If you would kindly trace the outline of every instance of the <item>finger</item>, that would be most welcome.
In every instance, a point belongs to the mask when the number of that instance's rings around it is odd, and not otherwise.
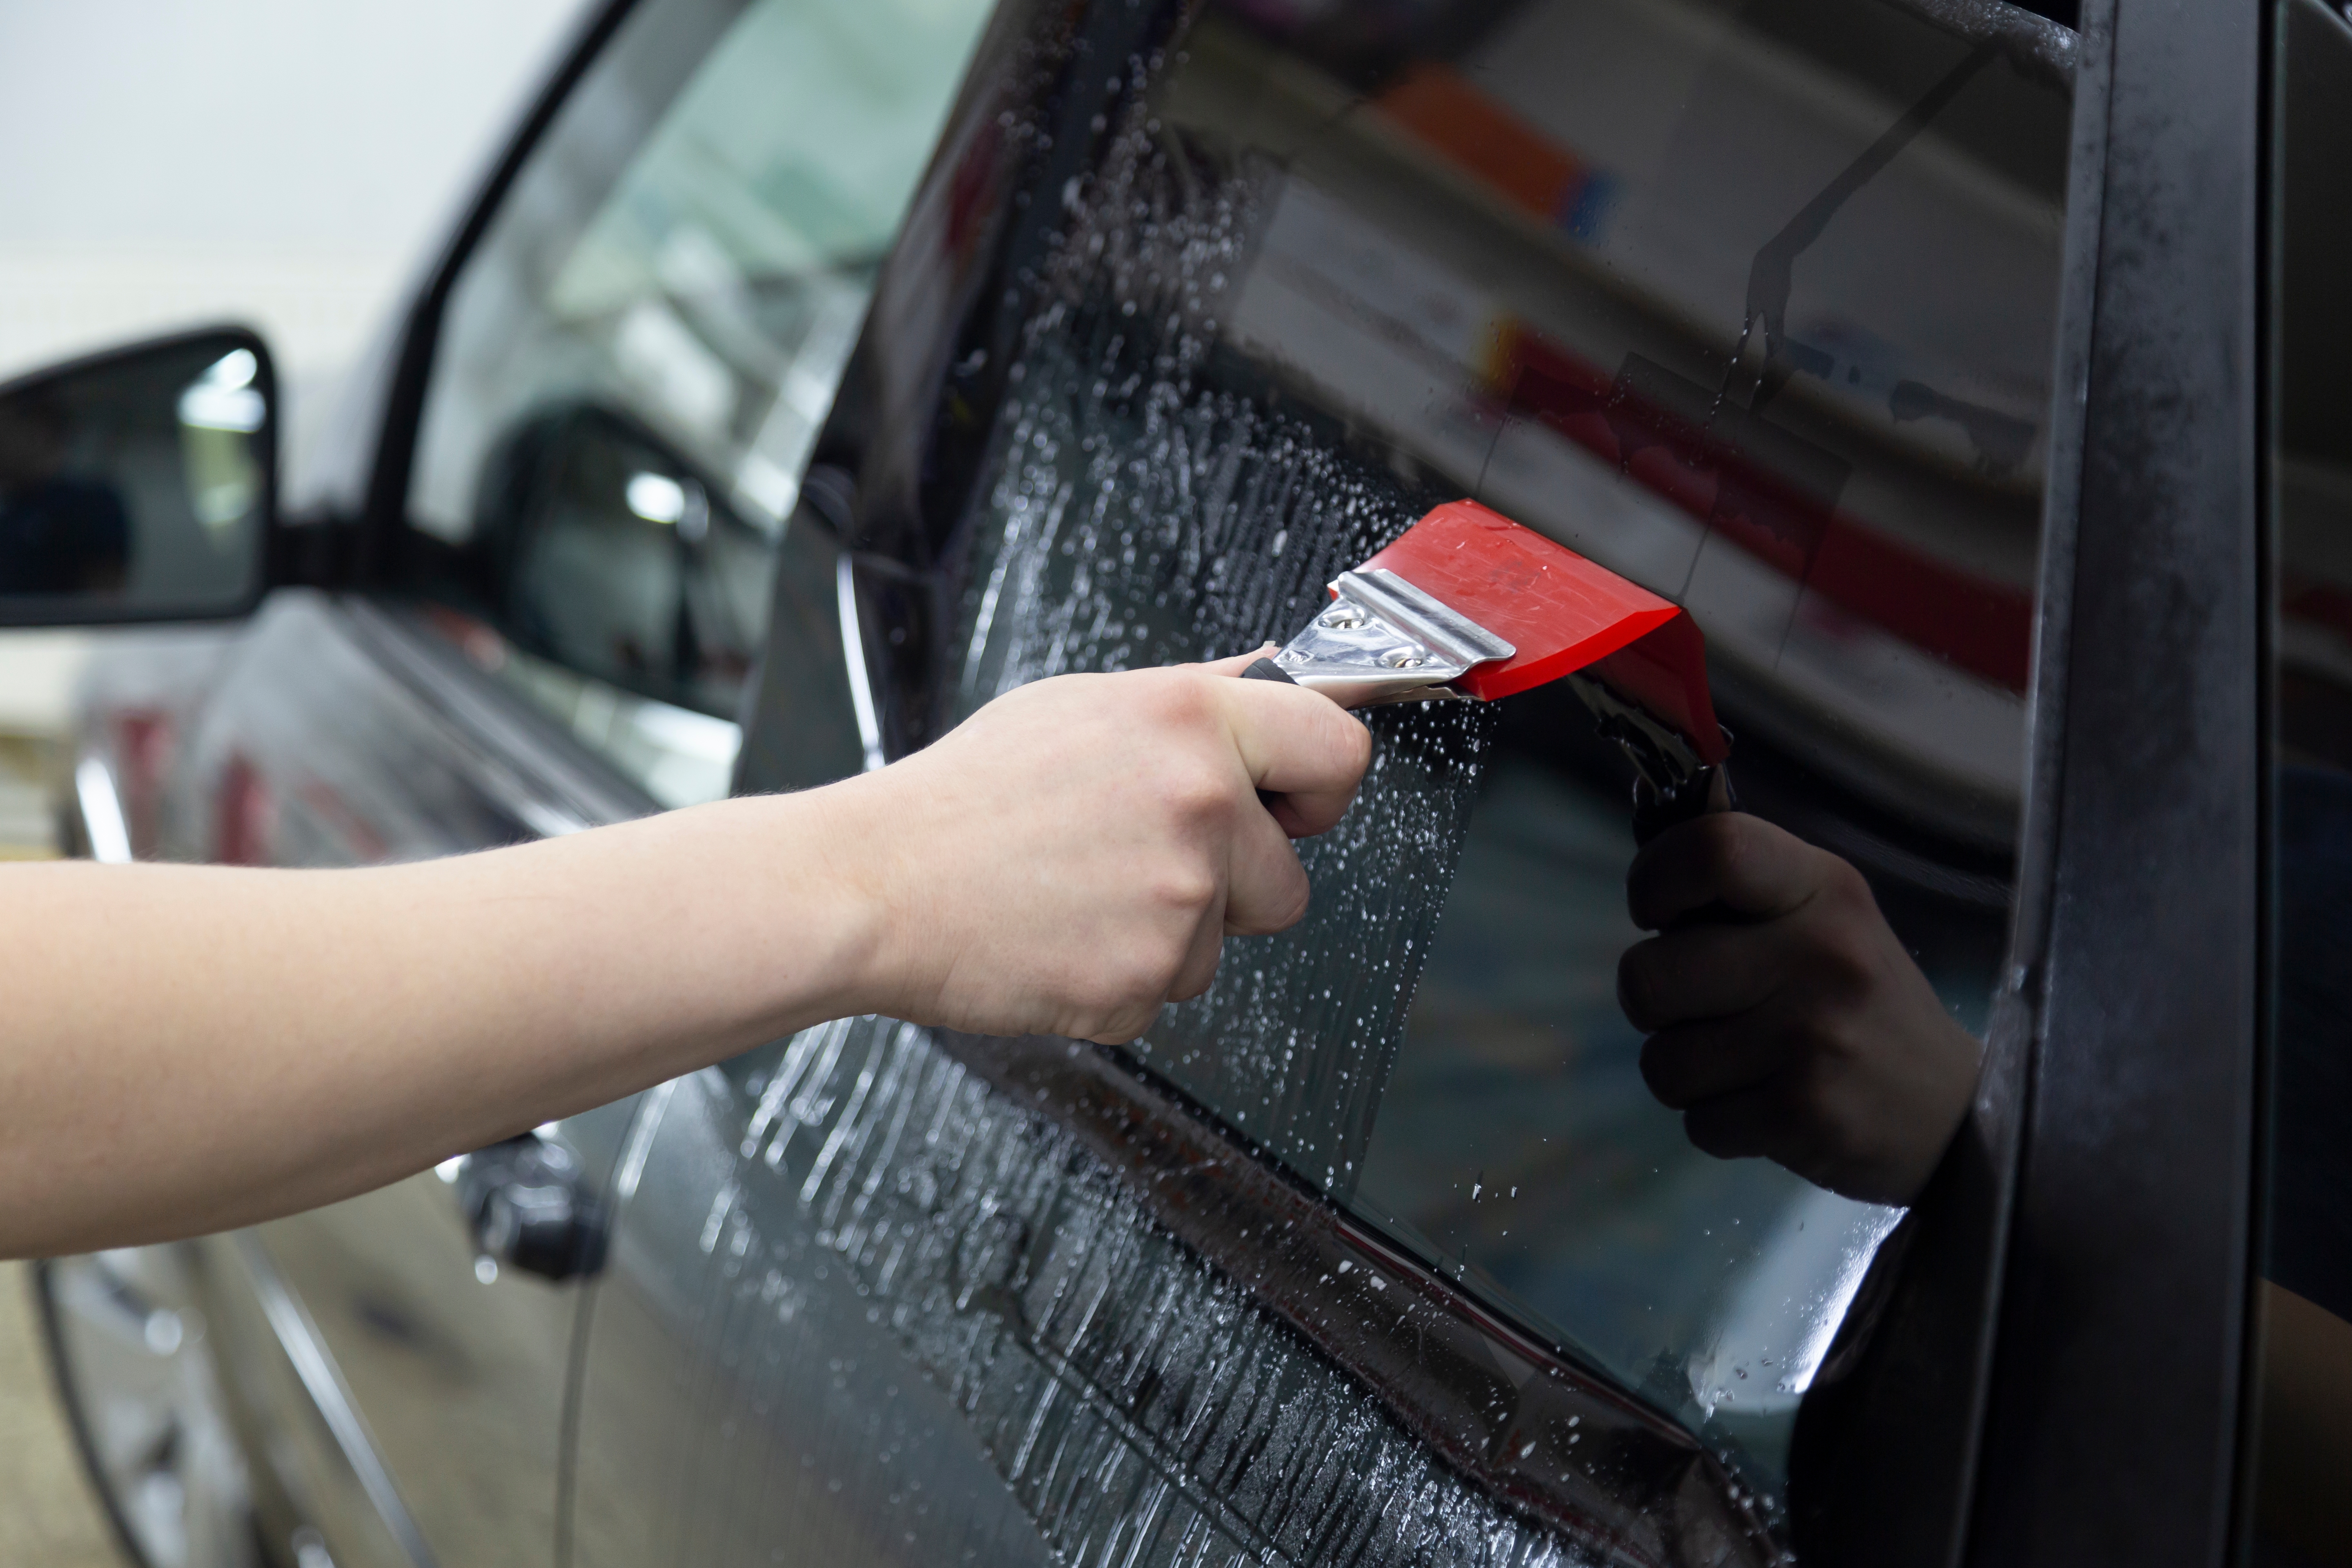
[[[1668,1108],[1681,1110],[1758,1086],[1783,1067],[1789,1057],[1788,1037],[1753,1012],[1730,1018],[1680,1025],[1656,1033],[1643,1046],[1639,1068],[1655,1098]]]
[[[1239,676],[1262,659],[1272,658],[1279,652],[1279,645],[1269,641],[1253,652],[1188,667],[1216,675]],[[1374,700],[1378,694],[1377,689],[1370,685],[1344,685],[1335,688],[1316,688],[1318,696],[1344,710],[1351,710]]]
[[[1790,1137],[1790,1121],[1775,1085],[1769,1083],[1700,1102],[1685,1110],[1685,1134],[1696,1148],[1718,1159],[1771,1156]]]
[[[1790,933],[1778,924],[1753,925],[1710,923],[1692,927],[1638,942],[1621,958],[1618,973],[1618,1000],[1629,1022],[1647,1034],[1675,1025],[1742,1014],[1766,1001],[1785,983],[1791,971]]]
[[[1210,675],[1226,678],[1236,678],[1251,665],[1261,658],[1269,657],[1277,650],[1278,645],[1269,641],[1251,651],[1189,666],[1177,666],[1172,668],[1195,669]]]
[[[1306,912],[1309,896],[1308,880],[1286,829],[1266,812],[1241,812],[1229,842],[1226,889],[1222,930],[1237,934],[1269,934],[1289,928]]]
[[[1321,829],[1309,825],[1309,821],[1285,795],[1266,794],[1260,795],[1265,810],[1289,838],[1311,837]]]
[[[1167,1002],[1184,1002],[1203,994],[1213,982],[1221,960],[1223,941],[1230,928],[1222,905],[1206,912],[1197,927],[1186,954],[1166,995]]]
[[[1711,813],[1664,831],[1637,855],[1628,872],[1628,908],[1636,924],[1647,930],[1663,930],[1680,916],[1719,904],[1743,915],[1770,916],[1801,907],[1819,889],[1824,855],[1782,829],[1744,813]]]
[[[1364,725],[1318,693],[1277,682],[1234,680],[1215,682],[1214,695],[1254,786],[1286,796],[1285,829],[1302,836],[1326,831],[1344,816],[1370,758],[1370,736]]]

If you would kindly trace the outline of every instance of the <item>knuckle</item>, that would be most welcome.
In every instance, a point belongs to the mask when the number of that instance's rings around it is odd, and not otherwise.
[[[1193,859],[1162,868],[1152,879],[1148,888],[1152,901],[1158,906],[1187,915],[1195,914],[1212,905],[1218,893],[1218,880],[1206,866]]]
[[[1821,872],[1822,885],[1825,892],[1838,903],[1875,912],[1875,900],[1867,880],[1856,868],[1842,857],[1824,851],[1817,851],[1823,864]]]
[[[1255,934],[1265,934],[1287,929],[1306,914],[1311,897],[1311,884],[1294,852],[1286,851],[1281,858],[1264,868],[1264,874],[1254,880],[1249,898],[1237,909],[1229,910],[1229,915]]]
[[[1617,978],[1618,998],[1621,1009],[1631,1023],[1638,1029],[1649,1029],[1654,1016],[1650,999],[1652,983],[1648,974],[1649,962],[1644,949],[1637,947],[1621,959]]]
[[[1702,870],[1718,886],[1734,880],[1744,868],[1750,851],[1751,826],[1757,819],[1737,813],[1711,813],[1697,819],[1699,860]]]
[[[1214,821],[1228,816],[1234,804],[1235,792],[1230,775],[1201,758],[1171,767],[1160,783],[1160,799],[1175,821],[1189,826]]]
[[[1843,1043],[1833,1019],[1818,1010],[1795,1017],[1787,1032],[1788,1043],[1785,1064],[1775,1082],[1775,1091],[1793,1114],[1825,1100],[1834,1078],[1847,1068]]]
[[[1840,921],[1819,925],[1812,935],[1811,968],[1823,1002],[1845,1002],[1865,994],[1873,985],[1877,969],[1877,955],[1866,931],[1858,930],[1851,922]]]
[[[1183,726],[1200,725],[1213,716],[1214,695],[1209,684],[1212,678],[1190,671],[1163,670],[1155,672],[1150,687],[1154,706],[1153,716],[1168,723]]]

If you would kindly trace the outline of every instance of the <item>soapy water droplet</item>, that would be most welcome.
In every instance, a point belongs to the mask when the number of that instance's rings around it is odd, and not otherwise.
[[[809,1470],[806,1419],[780,1400],[769,1423],[746,1420],[734,1380],[753,1365],[809,1379],[872,1440],[835,1440],[824,1447],[826,1489],[870,1499],[912,1489],[892,1410],[910,1358],[1055,1552],[1063,1561],[1138,1562],[1328,1561],[1333,1541],[1366,1568],[1428,1563],[1433,1542],[1477,1543],[1442,1561],[1507,1568],[1566,1568],[1588,1560],[1475,1490],[1257,1301],[1249,1286],[1209,1267],[1151,1220],[1140,1198],[1057,1123],[985,1085],[919,1028],[869,1017],[821,1026],[785,1044],[768,1099],[827,1107],[815,1123],[768,1129],[786,1148],[776,1162],[721,1138],[743,1190],[727,1207],[748,1245],[742,1271],[719,1272],[728,1247],[700,1254],[718,1298],[727,1399],[698,1429],[719,1435],[685,1466],[719,1508],[743,1506],[730,1487],[764,1430],[782,1431]],[[781,1287],[826,1316],[825,1300],[853,1299],[875,1354],[836,1337],[832,1356],[812,1365],[770,1317],[740,1308]]]
[[[1444,495],[1409,490],[1388,466],[1353,458],[1330,431],[1197,375],[1200,361],[1170,338],[1168,321],[1197,323],[1205,306],[1185,287],[1205,266],[1244,255],[1262,174],[1248,172],[1208,197],[1188,196],[1133,172],[1106,171],[1084,192],[1068,234],[1107,233],[1101,255],[1084,258],[1066,241],[1017,360],[1028,369],[1019,404],[1000,424],[957,631],[962,650],[955,708],[966,713],[1003,691],[1048,675],[1186,661],[1286,641],[1329,603],[1323,585],[1393,538]],[[1188,1091],[1244,1126],[1295,1170],[1339,1197],[1349,1197],[1456,860],[1494,713],[1483,703],[1370,710],[1376,753],[1356,805],[1336,829],[1300,847],[1313,891],[1307,918],[1280,937],[1230,939],[1216,982],[1205,995],[1168,1010],[1134,1050]],[[1136,198],[1154,215],[1149,247],[1126,222],[1105,217]]]

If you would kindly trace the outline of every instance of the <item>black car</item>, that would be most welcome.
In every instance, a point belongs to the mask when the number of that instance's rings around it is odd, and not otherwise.
[[[1306,847],[1315,906],[1292,932],[1230,941],[1217,985],[1123,1049],[843,1019],[346,1204],[202,1242],[49,1261],[37,1276],[60,1378],[100,1489],[146,1564],[344,1563],[1756,1564],[2347,1561],[2352,1261],[2340,1114],[2352,1070],[2352,455],[2337,366],[2352,350],[2352,25],[2319,0],[2185,6],[2114,0],[624,0],[597,14],[320,440],[278,467],[267,346],[229,328],[141,346],[0,388],[0,614],[12,620],[232,621],[114,640],[84,692],[69,836],[93,856],[342,866],[462,851],[880,767],[1027,679],[1235,653],[1297,630],[1331,580],[1439,503],[1471,496],[1687,607],[1704,631],[1742,806],[1849,860],[1986,1062],[1969,1120],[1909,1212],[1837,1198],[1766,1163],[1708,1159],[1646,1091],[1617,997],[1632,775],[1572,697],[1378,710],[1374,766],[1349,819]]]

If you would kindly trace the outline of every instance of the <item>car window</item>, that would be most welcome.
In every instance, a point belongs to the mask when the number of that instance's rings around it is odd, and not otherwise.
[[[873,286],[987,9],[979,0],[674,1],[639,6],[578,85],[503,202],[449,296],[418,436],[404,542],[405,574],[483,666],[542,704],[667,805],[724,795],[737,752],[739,713],[766,627],[776,552]]]
[[[2352,346],[2352,316],[2341,287],[2352,261],[2352,34],[2342,15],[2310,0],[2286,0],[2276,7],[2276,81],[2282,100],[2273,160],[2277,248],[2271,341],[2277,348],[2270,493],[2275,500],[2272,784],[2273,918],[2268,1211],[2253,1321],[2262,1339],[2253,1403],[2261,1416],[2253,1503],[2253,1562],[2293,1563],[2340,1561],[2352,1521],[2342,1481],[2352,1456],[2352,1190],[2346,1110],[2352,1103],[2352,403],[2340,369]]]
[[[2072,34],[1996,5],[1997,40],[1956,37],[1901,5],[1537,0],[1387,9],[1213,4],[1173,40],[1111,74],[1091,150],[1064,163],[1004,321],[972,334],[957,407],[998,398],[947,553],[961,576],[939,700],[948,719],[1039,676],[1228,655],[1297,631],[1332,579],[1437,504],[1470,495],[1688,608],[1704,631],[1744,806],[1853,862],[1954,1017],[1980,1030],[2006,934],[2021,771],[2068,130]],[[1769,1164],[1708,1159],[1646,1091],[1613,976],[1634,931],[1625,912],[1630,775],[1575,700],[1541,690],[1496,704],[1377,710],[1373,769],[1349,818],[1305,849],[1315,904],[1293,932],[1231,942],[1213,989],[1163,1016],[1132,1058],[1427,1266],[1696,1432],[1777,1500],[1795,1409],[1895,1212],[1832,1196]]]

